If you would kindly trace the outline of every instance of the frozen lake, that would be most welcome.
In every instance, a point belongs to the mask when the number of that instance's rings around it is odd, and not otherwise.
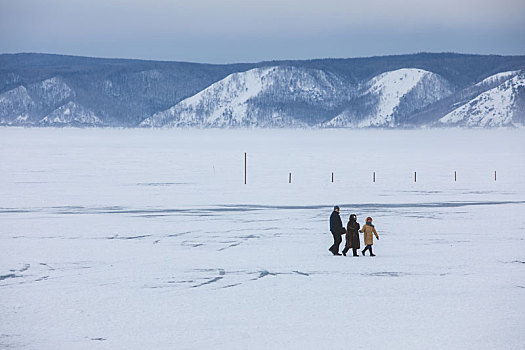
[[[0,130],[0,348],[27,349],[271,349],[523,349],[525,342],[525,134],[523,130],[150,130],[88,129],[26,129],[4,128]],[[374,242],[375,258],[332,256],[327,249],[332,243],[327,221],[334,205],[339,204],[344,225],[352,212],[363,225],[365,216],[372,216],[381,240]],[[244,152],[247,152],[247,185],[244,184]]]

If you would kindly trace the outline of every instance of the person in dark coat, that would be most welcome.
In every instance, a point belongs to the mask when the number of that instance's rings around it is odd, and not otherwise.
[[[339,213],[340,208],[336,205],[330,217],[330,230],[333,236],[334,244],[328,249],[335,255],[341,255],[339,252],[339,247],[342,241],[342,236],[345,232],[345,228],[343,227],[341,219]]]
[[[353,256],[358,257],[357,249],[360,249],[360,240],[359,233],[360,225],[357,221],[357,217],[356,214],[351,214],[347,225],[346,234],[346,243],[343,252],[344,257],[351,247],[353,251]]]

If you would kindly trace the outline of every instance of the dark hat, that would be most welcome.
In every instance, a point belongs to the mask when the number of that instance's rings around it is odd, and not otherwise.
[[[337,206],[334,206],[334,210],[339,210],[340,209],[339,206],[335,205]]]

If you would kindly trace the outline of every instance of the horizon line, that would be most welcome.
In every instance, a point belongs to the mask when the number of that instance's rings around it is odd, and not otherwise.
[[[335,60],[354,60],[380,58],[408,56],[425,55],[446,55],[469,56],[484,56],[488,57],[492,56],[497,57],[525,57],[525,54],[517,55],[491,54],[467,53],[448,51],[438,52],[420,51],[412,53],[393,54],[366,56],[342,57],[303,58],[299,59],[281,59],[265,60],[254,62],[240,62],[218,63],[173,60],[153,59],[114,57],[90,56],[60,53],[38,52],[26,52],[4,53],[0,53],[0,56],[17,55],[39,55],[58,56],[76,58],[82,58],[102,60],[138,61],[147,62],[170,63],[182,63],[193,64],[212,65],[259,64],[275,62],[301,62],[312,61]]]

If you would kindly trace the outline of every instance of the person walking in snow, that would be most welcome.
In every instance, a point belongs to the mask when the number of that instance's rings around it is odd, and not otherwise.
[[[335,255],[341,255],[339,252],[339,247],[342,241],[342,236],[345,232],[345,228],[343,227],[341,219],[339,214],[340,208],[336,205],[330,217],[330,230],[333,236],[334,244],[328,249]]]
[[[375,253],[374,255],[372,250],[373,240],[373,236],[374,234],[379,241],[379,237],[375,228],[373,224],[372,223],[372,218],[367,216],[366,223],[362,228],[362,229],[359,231],[364,233],[364,241],[366,246],[364,250],[362,250],[362,255],[364,256],[366,251],[369,250],[370,252],[370,256],[375,256]]]
[[[351,214],[347,225],[346,234],[346,242],[345,247],[343,251],[343,255],[346,256],[346,252],[347,253],[351,247],[353,251],[353,256],[358,256],[357,250],[360,249],[360,242],[359,233],[360,225],[357,221],[357,217],[356,214]]]

